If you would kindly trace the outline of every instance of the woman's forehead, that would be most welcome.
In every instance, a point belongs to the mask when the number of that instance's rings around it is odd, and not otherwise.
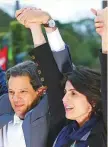
[[[73,89],[74,90],[75,89],[70,81],[68,80],[65,85],[65,89]]]

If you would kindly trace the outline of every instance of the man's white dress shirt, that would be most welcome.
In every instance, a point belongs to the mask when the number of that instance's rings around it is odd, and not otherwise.
[[[8,123],[7,133],[6,146],[7,147],[26,147],[24,136],[22,128],[23,119],[22,121],[15,113],[14,118],[14,120]]]

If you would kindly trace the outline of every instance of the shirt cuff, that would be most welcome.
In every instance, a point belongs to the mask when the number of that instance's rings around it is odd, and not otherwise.
[[[61,51],[65,49],[65,44],[62,38],[58,29],[58,27],[56,30],[50,33],[47,33],[47,36],[50,47],[53,52],[56,52]]]

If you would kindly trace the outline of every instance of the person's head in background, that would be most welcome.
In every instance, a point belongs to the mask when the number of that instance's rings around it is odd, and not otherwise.
[[[81,67],[76,67],[73,71],[73,72],[67,75],[65,81],[66,82],[65,87],[65,95],[63,98],[63,102],[65,110],[66,116],[67,119],[72,120],[76,120],[79,124],[81,126],[87,121],[89,120],[92,114],[98,115],[99,113],[100,115],[101,107],[101,94],[100,90],[101,86],[101,77],[100,73],[94,71],[87,68]]]
[[[17,115],[18,116],[23,119],[28,111],[32,109],[37,103],[38,102],[40,97],[43,92],[44,88],[40,88],[42,85],[39,79],[37,72],[37,68],[35,63],[31,61],[25,61],[9,69],[6,74],[7,75],[8,87],[9,99],[12,107],[14,111]]]

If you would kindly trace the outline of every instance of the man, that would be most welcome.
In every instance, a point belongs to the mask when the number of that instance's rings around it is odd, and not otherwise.
[[[6,93],[7,93],[7,88],[5,76],[5,72],[0,68],[0,96]]]
[[[8,85],[9,96],[9,100],[13,109],[13,111],[0,117],[0,128],[2,128],[0,132],[1,141],[0,142],[0,146],[10,146],[8,147],[17,146],[26,146],[26,142],[28,146],[30,146],[30,142],[29,137],[30,139],[31,130],[30,132],[31,127],[36,125],[36,120],[40,118],[40,123],[42,123],[41,129],[43,130],[47,129],[48,129],[46,126],[48,126],[48,122],[44,120],[44,124],[43,121],[43,117],[47,118],[48,112],[47,102],[47,98],[46,94],[44,97],[43,94],[47,88],[43,87],[40,81],[36,72],[36,64],[30,61],[26,61],[11,68],[7,71]],[[41,146],[46,143],[45,140],[41,140],[42,142]],[[39,108],[40,106],[41,108],[41,113],[39,109]],[[37,131],[39,134],[38,128],[37,126]],[[32,133],[34,131],[33,127],[32,129]],[[43,96],[42,100],[41,99],[41,95]],[[43,131],[43,134],[47,132]],[[41,101],[42,102],[39,103],[40,99]],[[35,131],[34,134],[36,136]],[[38,107],[35,106],[38,105]],[[44,129],[44,125],[45,127],[45,129]],[[43,139],[42,136],[41,139]],[[3,125],[5,124],[6,126]]]
[[[46,93],[42,100],[41,100],[37,93],[37,88],[40,90],[44,89],[41,83],[39,83],[38,76],[39,76],[44,85],[44,80],[42,76],[42,71],[38,64],[37,69],[34,63],[29,61],[21,64],[19,64],[11,68],[7,71],[8,86],[9,94],[9,101],[6,95],[1,98],[2,102],[1,104],[0,102],[0,114],[1,112],[0,121],[0,125],[1,131],[0,138],[0,145],[3,146],[9,146],[13,147],[14,146],[18,147],[16,146],[38,147],[52,146],[52,144],[56,137],[58,132],[60,131],[64,124],[64,110],[62,102],[62,99],[63,93],[59,93],[60,98],[56,99],[56,94],[50,99],[47,100]],[[41,30],[41,25],[37,23],[32,23],[30,24],[29,25],[29,29],[30,27],[33,36],[34,46],[38,48],[37,49],[42,47],[41,44],[47,44],[44,42],[46,42]],[[55,112],[55,104],[53,107],[52,103],[52,99],[53,101],[55,98],[56,109],[61,111],[60,115],[56,113]],[[10,101],[7,108],[4,113],[2,108],[4,107],[3,102],[4,99],[6,103]],[[32,58],[35,58],[34,54],[32,54]],[[62,61],[60,67],[62,70]],[[38,84],[37,87],[33,85],[34,84]],[[13,109],[14,110],[11,109],[10,104],[10,102]],[[59,87],[52,87],[57,89]],[[52,31],[52,28],[48,29]],[[42,89],[38,87],[42,86]],[[48,104],[49,106],[49,112],[48,109]],[[48,134],[50,136],[47,138]],[[16,138],[15,140],[12,138]],[[62,39],[61,42],[63,42]],[[33,72],[34,76],[32,74]],[[56,52],[55,55],[57,54]],[[38,73],[35,72],[37,71]],[[48,140],[48,145],[47,143]]]

